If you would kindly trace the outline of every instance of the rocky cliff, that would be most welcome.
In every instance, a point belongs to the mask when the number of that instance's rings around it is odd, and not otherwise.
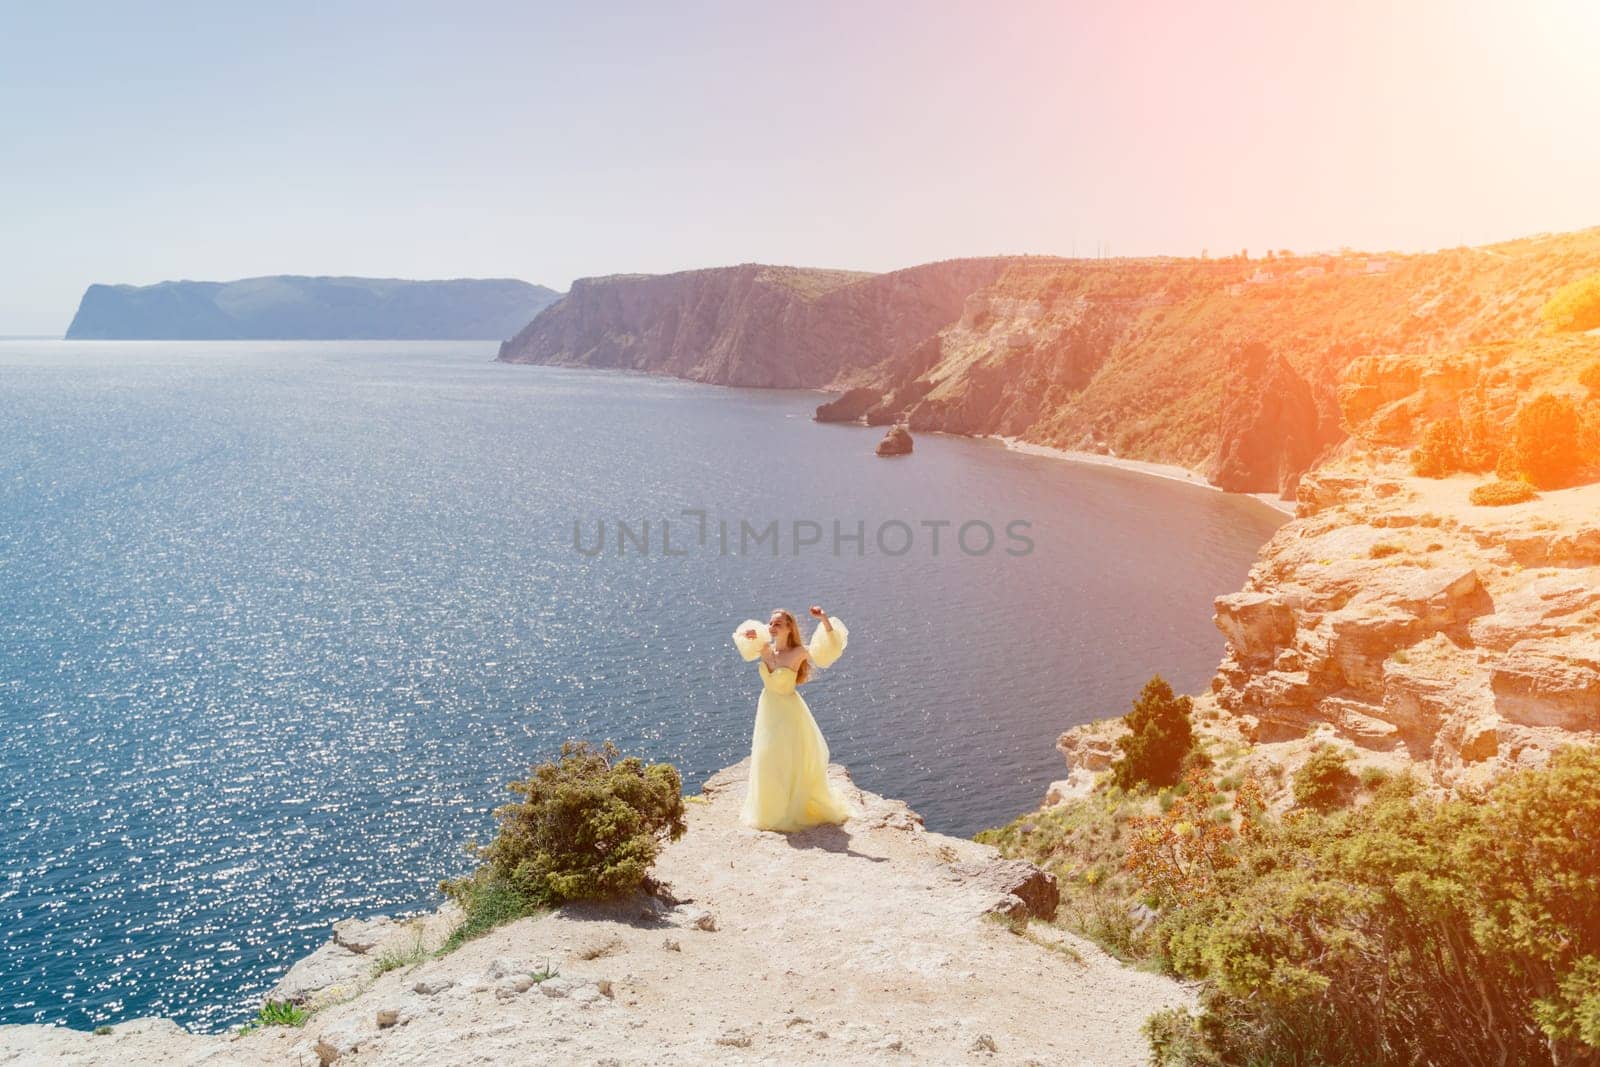
[[[820,388],[843,386],[853,376],[927,339],[959,316],[969,294],[995,281],[1014,260],[993,258],[944,261],[879,275],[751,264],[654,276],[623,275],[577,280],[569,293],[500,347],[500,361],[629,369],[733,386]]]
[[[659,276],[621,276],[583,280],[500,350],[504,361],[626,368],[728,385],[824,388],[849,391],[817,410],[819,419],[909,424],[911,429],[1012,437],[1035,444],[1171,464],[1202,472],[1223,489],[1293,494],[1298,478],[1345,435],[1336,389],[1343,370],[1369,355],[1444,353],[1487,341],[1536,337],[1541,306],[1557,288],[1600,266],[1600,229],[1406,256],[1357,254],[1219,259],[1071,260],[1027,257],[950,261],[879,275],[748,265]]]
[[[1263,742],[1301,736],[1320,724],[1364,750],[1397,750],[1427,766],[1442,784],[1484,780],[1507,766],[1542,762],[1553,748],[1572,741],[1600,742],[1600,481],[1547,491],[1510,507],[1475,505],[1469,494],[1494,475],[1465,473],[1430,479],[1414,475],[1408,458],[1424,426],[1443,416],[1478,426],[1492,443],[1506,441],[1519,403],[1544,391],[1589,403],[1578,373],[1600,355],[1600,336],[1486,344],[1448,355],[1374,357],[1352,365],[1340,390],[1350,441],[1299,485],[1297,515],[1267,543],[1243,590],[1218,599],[1216,621],[1227,639],[1227,655],[1212,686],[1223,709],[1239,717],[1249,735]]]
[[[851,381],[886,398],[864,415],[869,424],[907,420],[912,429],[1011,436],[1046,445],[1180,465],[1207,472],[1223,488],[1293,492],[1297,477],[1344,434],[1335,386],[1344,369],[1366,356],[1451,351],[1488,340],[1536,337],[1541,306],[1558,287],[1600,267],[1600,229],[1404,257],[1355,254],[1247,260],[1146,260],[1021,262],[967,300],[961,317],[928,342]]]
[[[843,825],[787,835],[749,830],[736,819],[746,782],[747,761],[714,775],[687,804],[687,833],[664,849],[653,871],[663,891],[602,905],[578,905],[508,924],[442,957],[432,952],[451,917],[340,923],[331,942],[292,969],[275,993],[317,1009],[304,1028],[270,1026],[245,1035],[192,1035],[163,1020],[132,1020],[101,1036],[39,1025],[0,1027],[0,1062],[294,1064],[425,1064],[547,1062],[629,1065],[777,1062],[840,1064],[1006,1062],[1141,1065],[1149,1055],[1138,1026],[1153,1011],[1192,1003],[1192,994],[1170,979],[1122,966],[1090,944],[1047,924],[1022,925],[1028,916],[1048,916],[1056,910],[1056,880],[1026,862],[1000,859],[993,847],[929,832],[906,805],[856,788],[837,764],[829,770],[862,814]]]
[[[550,289],[515,280],[477,280],[418,281],[340,277],[269,276],[224,283],[181,281],[146,286],[91,285],[65,335],[69,339],[228,340],[237,339],[331,340],[336,339],[417,340],[432,339],[499,340],[520,329],[560,295]]]

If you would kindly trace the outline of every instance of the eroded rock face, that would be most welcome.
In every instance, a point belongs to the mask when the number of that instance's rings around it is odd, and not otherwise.
[[[1300,475],[1309,468],[1325,445],[1341,436],[1336,428],[1324,427],[1310,384],[1280,355],[1273,353],[1262,343],[1242,346],[1229,363],[1219,443],[1205,470],[1209,481],[1226,491],[1279,493],[1291,498]]]
[[[818,406],[815,412],[815,419],[820,422],[854,422],[863,418],[882,398],[881,392],[874,389],[861,387],[848,390],[834,400]]]
[[[851,377],[920,344],[960,316],[968,295],[998,278],[1011,260],[998,258],[944,261],[880,275],[748,264],[663,275],[624,275],[576,280],[567,296],[550,306],[500,349],[499,361],[630,369],[726,385],[807,388],[852,384]]]
[[[1052,807],[1089,794],[1092,790],[1096,776],[1108,769],[1120,753],[1116,742],[1130,731],[1122,719],[1110,719],[1093,722],[1069,729],[1060,735],[1055,746],[1062,753],[1068,768],[1068,778],[1052,782],[1047,791],[1043,807]]]
[[[1264,549],[1243,591],[1217,598],[1215,622],[1227,640],[1227,653],[1212,684],[1220,707],[1240,718],[1256,741],[1282,741],[1323,725],[1365,750],[1397,751],[1426,764],[1441,783],[1484,780],[1506,766],[1537,763],[1562,743],[1600,740],[1600,558],[1586,548],[1600,532],[1600,484],[1544,494],[1539,507],[1481,508],[1467,502],[1474,476],[1440,480],[1412,478],[1398,459],[1375,464],[1363,454],[1356,466],[1320,470],[1301,482],[1299,518],[1281,528]]]
[[[1435,479],[1413,476],[1409,454],[1426,427],[1443,418],[1460,424],[1464,458],[1479,465],[1507,440],[1518,404],[1541,391],[1572,392],[1595,353],[1592,340],[1534,337],[1434,355],[1392,354],[1355,360],[1337,391],[1349,439],[1298,484],[1296,516],[1265,545],[1243,591],[1218,598],[1215,621],[1227,639],[1227,653],[1212,684],[1219,706],[1235,715],[1256,740],[1277,741],[1325,728],[1370,751],[1394,750],[1428,766],[1439,784],[1484,781],[1510,766],[1540,763],[1561,744],[1600,741],[1600,482],[1547,492],[1523,504],[1490,508],[1471,503],[1470,491],[1491,475],[1466,472]]]
[[[1508,720],[1532,727],[1554,727],[1571,731],[1600,731],[1600,641],[1588,636],[1571,640],[1529,639],[1516,643],[1492,666],[1491,685],[1497,711]]]

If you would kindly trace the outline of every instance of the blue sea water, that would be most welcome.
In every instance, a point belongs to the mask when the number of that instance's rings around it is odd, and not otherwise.
[[[1240,584],[1259,546],[1283,519],[1254,501],[1109,469],[1019,455],[991,443],[921,435],[910,458],[875,458],[879,430],[812,423],[817,394],[723,389],[645,376],[493,364],[493,346],[470,343],[88,343],[3,341],[0,356],[0,1022],[57,1022],[78,1027],[161,1013],[199,1030],[228,1026],[339,918],[435,906],[438,880],[465,870],[464,841],[489,836],[505,784],[570,738],[613,739],[624,751],[677,764],[689,789],[746,754],[759,681],[727,639],[739,619],[821,603],[850,626],[850,650],[806,692],[833,753],[864,787],[908,801],[935,830],[966,835],[1033,807],[1063,767],[1052,743],[1064,727],[1123,711],[1152,672],[1191,692],[1204,686],[1222,651],[1210,601]]]

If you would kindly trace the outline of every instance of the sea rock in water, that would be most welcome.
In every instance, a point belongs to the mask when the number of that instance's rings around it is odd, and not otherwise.
[[[908,430],[903,426],[897,425],[890,429],[876,447],[876,454],[880,456],[909,455],[913,449],[913,440]]]

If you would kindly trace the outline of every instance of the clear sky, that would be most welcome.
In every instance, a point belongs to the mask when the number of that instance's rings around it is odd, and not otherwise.
[[[40,3],[0,0],[0,333],[61,333],[87,283],[234,278],[270,273],[517,277],[564,289],[575,276],[757,261],[873,270],[986,253],[1139,254],[1354,248],[1427,249],[1600,224],[1600,3],[1583,0],[1424,0],[1088,2],[884,2],[572,4],[502,3]]]

